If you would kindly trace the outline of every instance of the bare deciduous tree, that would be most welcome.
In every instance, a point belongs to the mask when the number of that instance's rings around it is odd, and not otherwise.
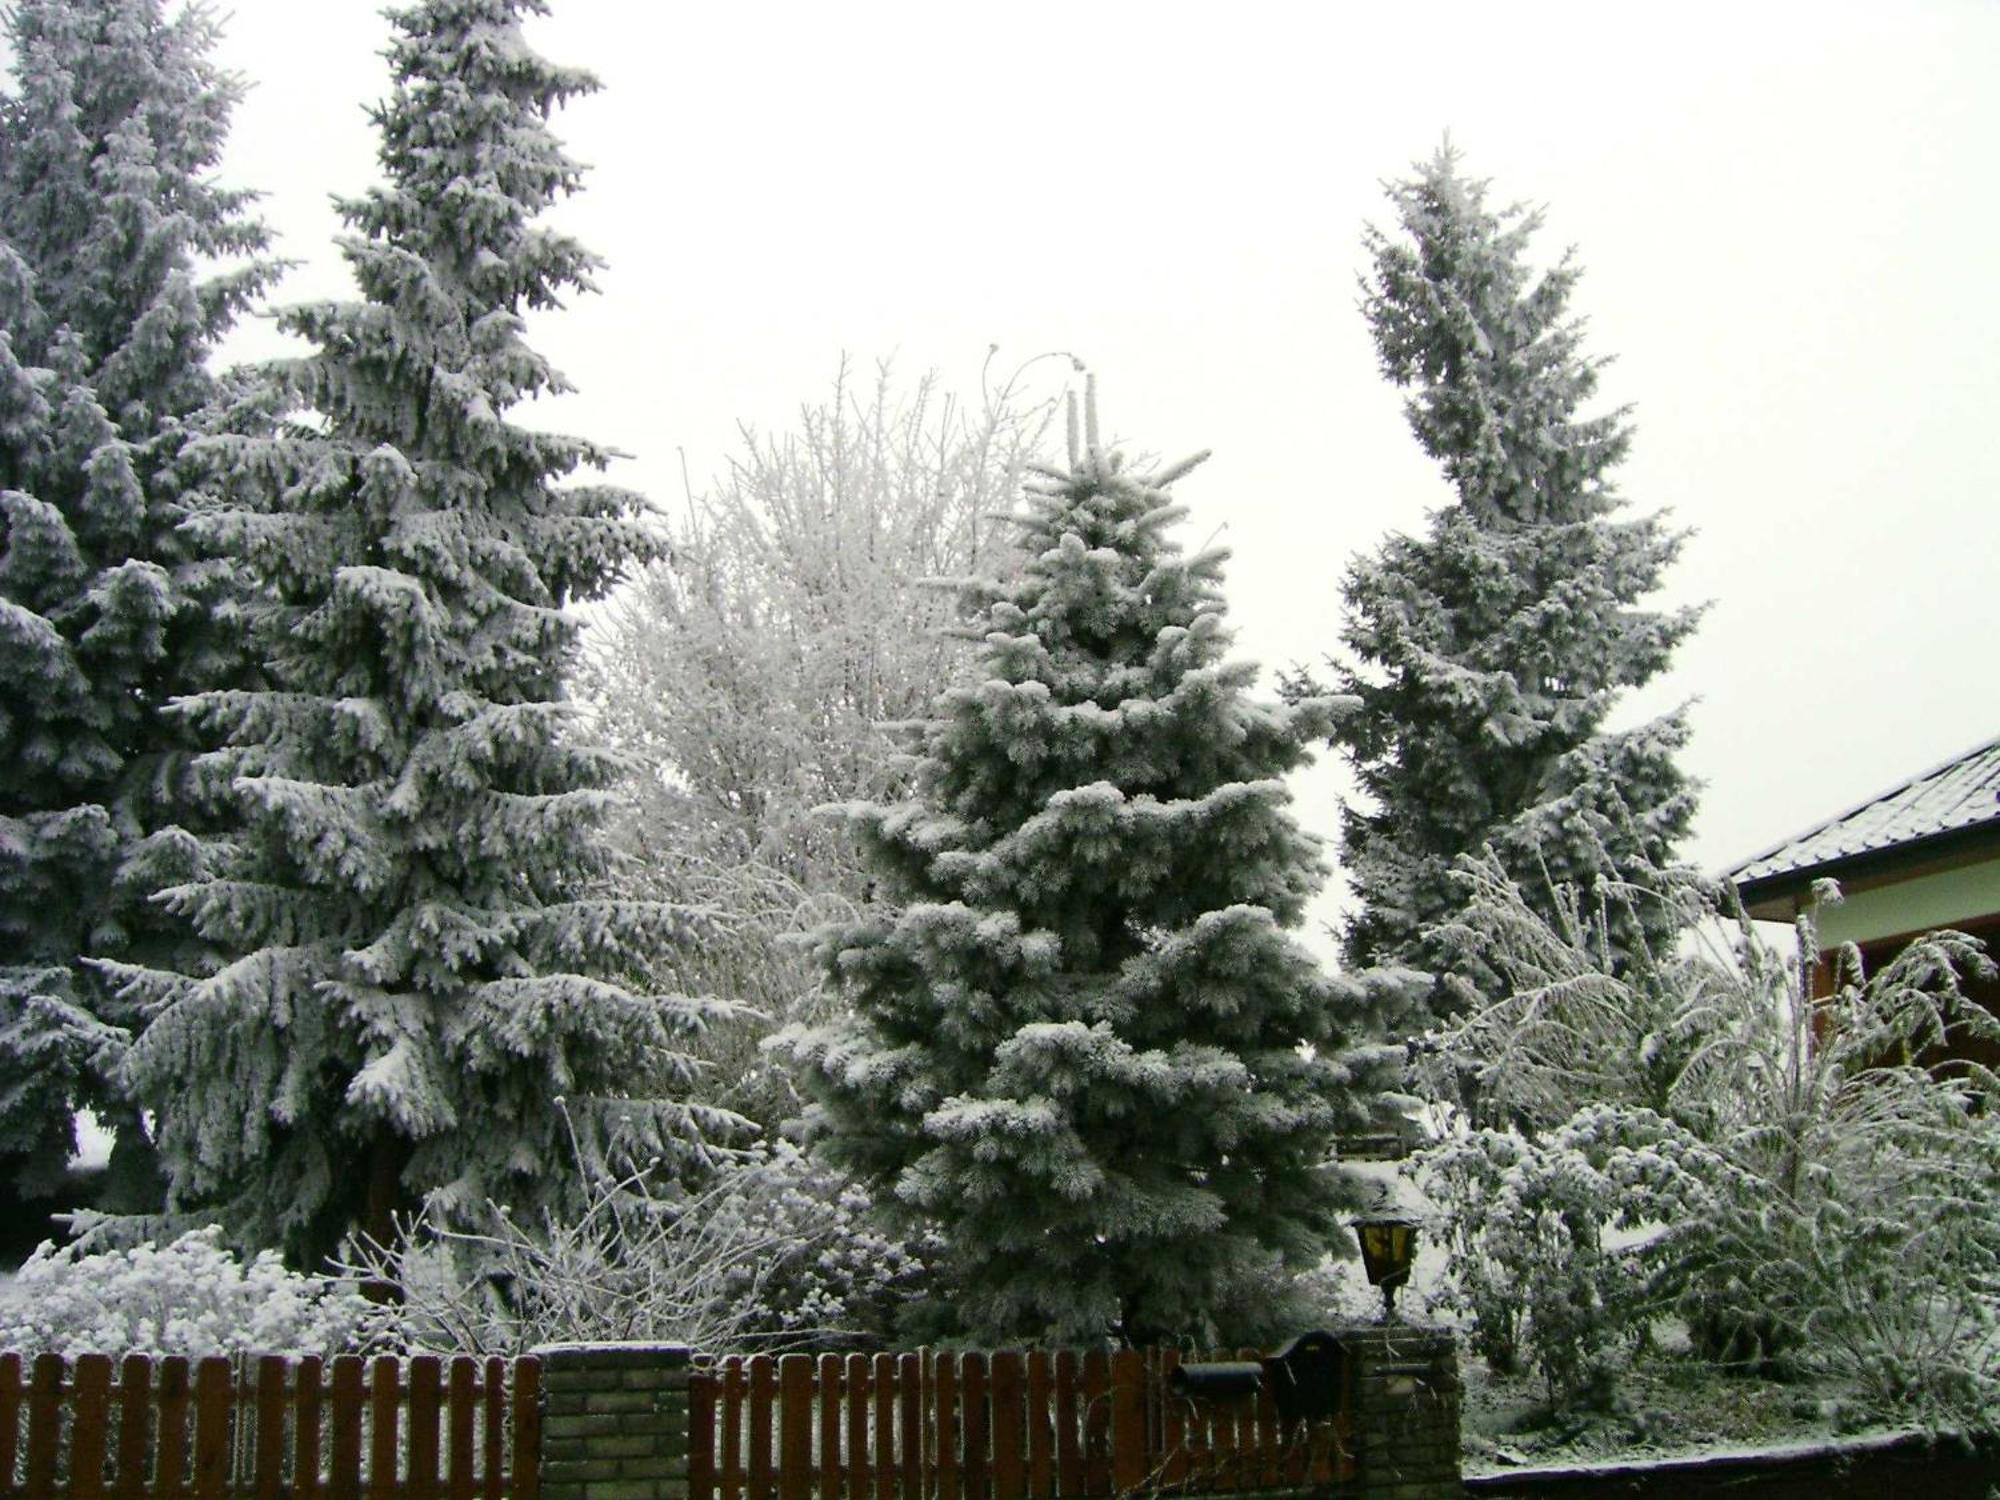
[[[651,896],[733,914],[701,943],[671,954],[675,987],[744,1001],[774,1022],[808,1015],[819,1001],[815,976],[788,939],[848,910],[867,888],[858,858],[837,826],[813,815],[824,804],[894,795],[904,772],[883,723],[911,717],[962,668],[963,646],[948,636],[954,601],[935,582],[998,568],[1013,533],[999,524],[1050,424],[1055,398],[1029,394],[1030,363],[999,379],[990,354],[977,401],[955,397],[931,374],[902,389],[885,362],[864,382],[844,358],[825,399],[802,406],[795,429],[776,436],[746,428],[725,480],[691,503],[673,532],[670,559],[649,569],[599,623],[579,686],[603,734],[632,758],[631,807],[620,830]],[[793,1112],[798,1101],[758,1051],[763,1022],[715,1027],[705,1042],[726,1103],[769,1125]]]

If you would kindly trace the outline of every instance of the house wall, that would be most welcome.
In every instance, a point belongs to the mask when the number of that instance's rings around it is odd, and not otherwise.
[[[1963,926],[2000,913],[2000,854],[1974,863],[1890,883],[1844,890],[1845,899],[1837,905],[1822,907],[1817,916],[1818,937],[1823,950],[1848,942],[1865,945],[1887,938],[1946,927]]]

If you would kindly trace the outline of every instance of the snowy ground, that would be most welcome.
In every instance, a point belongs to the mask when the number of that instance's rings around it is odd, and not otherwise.
[[[1463,1464],[1468,1475],[1514,1467],[1548,1467],[1614,1460],[1630,1461],[1816,1446],[1888,1429],[1855,1421],[1855,1408],[1846,1391],[1806,1382],[1780,1382],[1749,1375],[1730,1375],[1686,1351],[1668,1347],[1635,1364],[1621,1379],[1616,1410],[1548,1419],[1539,1380],[1532,1375],[1500,1379],[1474,1358],[1464,1356]]]

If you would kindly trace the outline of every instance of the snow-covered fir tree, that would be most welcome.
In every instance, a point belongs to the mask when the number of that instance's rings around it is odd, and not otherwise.
[[[278,321],[313,347],[263,372],[288,414],[275,437],[216,436],[203,445],[221,492],[194,527],[238,557],[263,582],[249,625],[271,680],[264,690],[203,693],[184,707],[219,742],[208,762],[230,776],[240,823],[215,874],[173,890],[169,904],[230,956],[216,973],[126,973],[159,1012],[132,1053],[142,1097],[158,1111],[173,1206],[221,1216],[235,1237],[313,1260],[355,1226],[386,1237],[392,1213],[424,1194],[453,1223],[496,1203],[530,1214],[581,1196],[577,1175],[705,1151],[705,1130],[727,1120],[688,1102],[683,1035],[720,1007],[624,984],[654,946],[685,935],[684,911],[586,895],[603,873],[609,754],[576,734],[563,684],[580,628],[565,606],[602,595],[627,565],[655,551],[637,495],[562,479],[605,465],[606,449],[510,423],[515,403],[568,387],[525,340],[523,315],[589,286],[594,257],[536,218],[581,181],[546,124],[550,110],[595,81],[536,55],[520,30],[540,0],[427,0],[391,12],[393,92],[375,111],[385,183],[339,206],[352,231],[340,244],[363,298],[293,306]]]
[[[1582,353],[1582,327],[1568,307],[1579,273],[1570,258],[1537,275],[1527,255],[1541,216],[1520,207],[1489,209],[1484,182],[1464,177],[1449,146],[1391,190],[1402,233],[1368,232],[1373,268],[1363,303],[1386,377],[1412,392],[1405,411],[1413,431],[1456,491],[1422,537],[1392,536],[1376,555],[1353,561],[1344,580],[1346,656],[1331,663],[1335,685],[1361,703],[1332,733],[1354,764],[1366,799],[1345,809],[1343,858],[1360,903],[1344,934],[1350,964],[1400,963],[1437,971],[1452,967],[1437,935],[1463,898],[1451,874],[1455,859],[1491,843],[1523,887],[1546,893],[1559,881],[1593,892],[1600,874],[1636,879],[1665,860],[1692,820],[1695,788],[1674,763],[1687,731],[1679,711],[1625,732],[1603,727],[1621,692],[1653,679],[1700,613],[1642,609],[1683,540],[1656,515],[1625,515],[1611,476],[1632,440],[1626,411],[1588,412],[1603,361]],[[1641,928],[1665,906],[1634,908]],[[1628,942],[1640,936],[1629,922],[1615,927]],[[1291,693],[1317,692],[1311,681],[1295,681]]]
[[[240,666],[227,607],[227,575],[175,533],[188,508],[186,445],[208,420],[217,387],[204,365],[215,342],[274,272],[247,195],[213,181],[240,84],[211,61],[217,26],[197,7],[168,18],[161,0],[20,0],[4,16],[16,86],[0,103],[0,757],[8,772],[0,782],[0,1149],[24,1187],[45,1187],[70,1156],[75,1106],[88,1103],[120,1128],[114,1162],[136,1208],[148,1189],[147,1140],[118,1076],[134,1013],[86,965],[88,958],[162,959],[179,946],[148,897],[190,873],[190,842],[177,826],[200,814],[184,774],[186,730],[163,711],[175,694],[223,684]]]
[[[1164,492],[1193,462],[1140,477],[1100,444],[1093,409],[1080,442],[1072,419],[1069,468],[1028,489],[1021,572],[964,586],[980,680],[939,694],[927,719],[909,727],[919,749],[911,800],[846,808],[881,876],[881,901],[860,921],[821,933],[821,958],[854,1007],[852,1017],[784,1037],[814,1100],[818,1147],[903,1211],[941,1230],[965,1332],[985,1340],[1207,1337],[1277,1266],[1321,1256],[1353,1185],[1329,1162],[1334,1134],[1373,1119],[1385,1070],[1402,1056],[1373,1043],[1398,991],[1392,979],[1330,979],[1289,933],[1324,873],[1317,842],[1294,823],[1283,778],[1328,731],[1337,704],[1316,700],[1285,708],[1251,699],[1252,666],[1227,660],[1218,550],[1183,555],[1170,533],[1183,513]]]

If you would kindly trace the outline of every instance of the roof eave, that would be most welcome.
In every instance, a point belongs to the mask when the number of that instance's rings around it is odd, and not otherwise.
[[[1986,845],[2000,852],[2000,819],[1947,830],[1887,847],[1843,856],[1737,883],[1736,890],[1746,912],[1759,919],[1789,921],[1814,882],[1827,877],[1844,883],[1894,873],[1899,867],[1977,853]]]

